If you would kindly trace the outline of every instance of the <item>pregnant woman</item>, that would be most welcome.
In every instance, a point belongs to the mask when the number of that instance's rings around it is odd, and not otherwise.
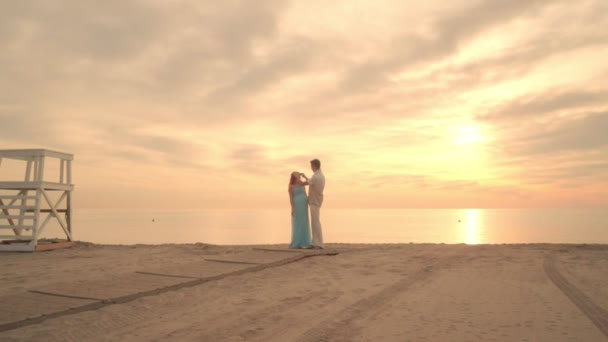
[[[291,206],[292,237],[291,241],[290,248],[311,248],[311,236],[308,209],[308,200],[303,181],[301,179],[302,174],[300,172],[294,171],[291,175],[289,183],[289,194]]]

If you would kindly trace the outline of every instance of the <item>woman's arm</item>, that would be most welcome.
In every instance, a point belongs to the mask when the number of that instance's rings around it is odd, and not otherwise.
[[[308,178],[305,174],[301,173],[301,175],[305,180],[305,181],[301,183],[304,185],[310,185],[311,183]]]

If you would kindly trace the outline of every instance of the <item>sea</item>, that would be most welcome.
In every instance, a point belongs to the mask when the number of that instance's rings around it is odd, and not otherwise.
[[[480,244],[546,243],[592,244],[608,244],[608,209],[563,209],[322,209],[321,218],[325,243],[417,243]],[[252,209],[156,210],[75,209],[73,213],[73,236],[75,240],[104,244],[139,244],[202,243],[226,245],[276,244],[288,244],[291,236],[291,219],[289,210],[279,209]],[[60,226],[56,225],[43,232],[45,237],[61,236]]]

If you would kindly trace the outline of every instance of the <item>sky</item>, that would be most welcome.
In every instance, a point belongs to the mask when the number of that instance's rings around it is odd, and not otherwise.
[[[164,208],[171,209],[289,207],[287,184],[292,170],[311,174],[309,160],[319,158],[327,180],[324,208],[412,208],[608,207],[608,2],[604,0],[367,1],[275,0],[238,1],[194,0],[38,0],[0,2],[0,149],[43,148],[74,153],[75,206],[82,208]]]

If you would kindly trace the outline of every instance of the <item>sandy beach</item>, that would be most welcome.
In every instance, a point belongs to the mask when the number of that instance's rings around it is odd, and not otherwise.
[[[285,246],[146,245],[118,246],[78,243],[74,248],[36,253],[2,253],[0,328],[0,341],[394,341],[608,341],[608,245],[447,245],[435,244],[369,245],[329,244],[322,255],[313,251],[287,251]]]

